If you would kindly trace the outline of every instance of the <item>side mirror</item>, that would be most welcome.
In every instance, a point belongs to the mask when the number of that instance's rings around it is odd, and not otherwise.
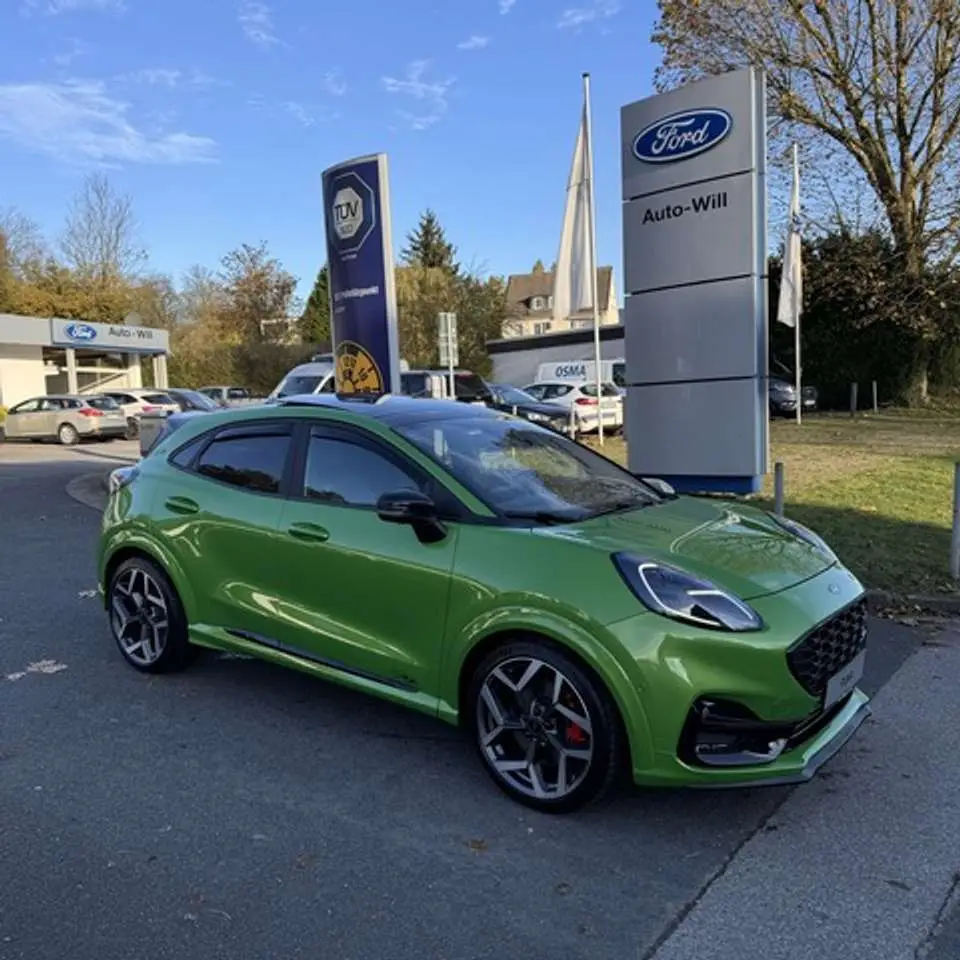
[[[421,542],[436,542],[446,536],[446,529],[439,520],[436,504],[429,496],[419,491],[411,490],[399,490],[382,495],[377,504],[377,514],[383,522],[411,525]]]

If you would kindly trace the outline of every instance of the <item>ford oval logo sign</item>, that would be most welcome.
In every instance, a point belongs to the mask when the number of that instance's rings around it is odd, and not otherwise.
[[[705,153],[723,141],[732,130],[733,120],[730,114],[720,108],[704,108],[679,112],[651,123],[636,136],[633,142],[633,152],[636,158],[644,163],[659,164],[684,160]]]
[[[95,328],[88,324],[82,323],[70,323],[64,329],[64,333],[70,340],[82,342],[88,342],[93,340],[97,337],[97,332]]]

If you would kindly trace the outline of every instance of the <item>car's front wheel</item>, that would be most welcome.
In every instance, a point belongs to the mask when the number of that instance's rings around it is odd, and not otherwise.
[[[464,709],[469,711],[470,727],[481,758],[496,784],[513,799],[543,812],[568,813],[601,798],[612,787],[620,770],[624,738],[617,710],[602,683],[552,644],[534,639],[502,645],[482,660],[472,676]]]
[[[192,648],[189,642],[187,622],[180,599],[165,573],[155,563],[137,555],[122,562],[113,574],[108,585],[107,604],[111,631],[124,659],[137,670],[147,673],[169,672],[183,668],[191,657]]]

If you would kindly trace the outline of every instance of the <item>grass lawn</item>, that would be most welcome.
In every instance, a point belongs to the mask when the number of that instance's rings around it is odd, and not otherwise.
[[[914,415],[909,411],[896,410],[858,416],[824,414],[807,417],[799,428],[793,421],[775,421],[771,428],[771,471],[762,494],[747,499],[760,507],[773,508],[772,464],[779,460],[785,464],[785,513],[820,533],[868,586],[903,594],[940,594],[958,591],[949,574],[949,559],[954,462],[960,459],[960,412],[945,410]],[[623,463],[626,458],[626,447],[620,439],[607,439],[605,453]]]

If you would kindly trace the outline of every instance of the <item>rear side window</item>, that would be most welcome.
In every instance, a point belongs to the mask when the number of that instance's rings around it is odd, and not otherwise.
[[[567,384],[552,384],[544,387],[542,395],[542,399],[547,400],[559,398],[565,396],[570,393],[573,387]]]
[[[246,389],[234,387],[227,390],[227,395],[228,399],[245,399],[248,397],[248,393]]]
[[[160,404],[173,405],[174,403],[173,399],[168,395],[160,393],[152,393],[150,394],[144,394],[142,397],[143,401],[153,404]]]
[[[195,471],[201,476],[237,487],[260,493],[279,493],[291,442],[290,432],[270,432],[252,433],[230,434],[216,438],[206,447],[196,462]]]
[[[101,410],[109,410],[114,411],[120,409],[117,403],[112,397],[102,396],[89,397],[87,402],[90,407]]]

